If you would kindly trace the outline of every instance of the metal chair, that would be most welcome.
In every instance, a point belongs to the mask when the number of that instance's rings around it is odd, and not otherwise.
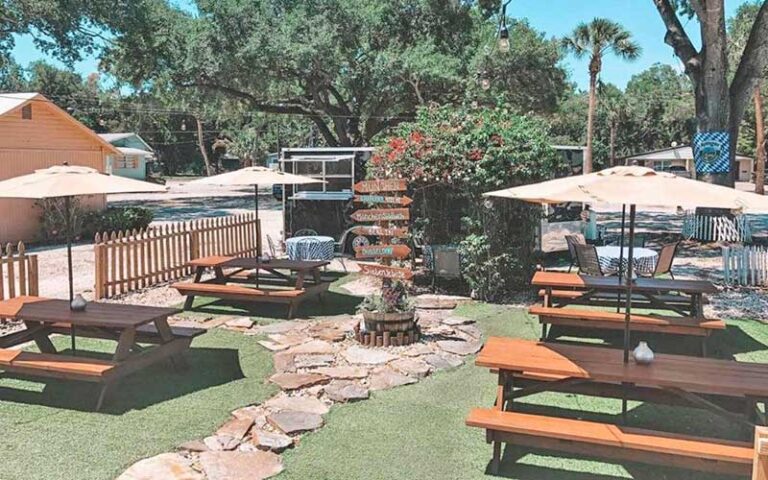
[[[272,237],[268,234],[266,236],[268,247],[271,257],[276,259],[281,257],[285,255],[284,252],[278,252],[278,249],[276,244]]]
[[[567,244],[571,262],[568,269],[568,273],[570,273],[574,265],[578,267],[579,266],[577,253],[576,248],[577,245],[586,245],[586,240],[583,234],[574,234],[572,235],[565,235],[565,239]]]
[[[582,245],[576,244],[575,249],[580,273],[593,276],[604,276],[604,273],[600,264],[596,247],[593,245]]]
[[[297,231],[293,234],[293,237],[318,236],[318,232],[312,229],[306,228],[305,229],[301,229]]]
[[[657,263],[651,277],[654,277],[665,274],[669,274],[672,279],[674,279],[674,275],[672,271],[672,267],[679,243],[678,241],[673,243],[664,245],[660,251]]]

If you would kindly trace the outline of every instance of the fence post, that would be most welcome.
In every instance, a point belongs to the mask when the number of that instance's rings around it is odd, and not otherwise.
[[[96,299],[101,299],[106,297],[105,284],[106,283],[104,246],[101,241],[101,235],[96,233],[94,243],[95,282],[94,289],[94,295]]]
[[[190,256],[191,256],[190,260],[192,260],[200,258],[200,231],[196,229],[189,230],[190,240]]]
[[[752,474],[752,480],[768,480],[768,427],[759,426],[755,428],[754,443],[754,456]]]

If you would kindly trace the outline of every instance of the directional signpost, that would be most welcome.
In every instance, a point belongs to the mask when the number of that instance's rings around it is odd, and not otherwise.
[[[368,180],[359,182],[354,185],[355,192],[360,193],[400,192],[407,190],[407,184],[405,179],[379,179],[377,180]]]
[[[389,237],[400,238],[406,236],[409,231],[407,227],[396,227],[390,228],[375,226],[357,226],[352,229],[352,232],[357,235],[372,236]]]
[[[404,281],[412,279],[413,273],[410,269],[387,266],[376,264],[360,263],[361,273],[381,278],[385,278]]]
[[[410,205],[413,201],[412,199],[406,196],[395,196],[373,195],[354,195],[354,202],[374,204],[391,204],[405,206],[403,207]]]
[[[371,258],[402,259],[408,257],[412,250],[406,245],[395,244],[397,245],[374,245],[355,247],[356,258]]]
[[[402,208],[398,209],[376,209],[358,210],[351,215],[352,219],[358,222],[375,222],[398,221],[406,221],[410,219],[410,211],[406,208]]]

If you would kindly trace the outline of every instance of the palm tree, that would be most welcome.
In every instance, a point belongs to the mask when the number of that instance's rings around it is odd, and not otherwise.
[[[587,123],[587,147],[584,157],[583,173],[590,173],[592,169],[594,121],[597,99],[596,89],[598,77],[602,69],[603,56],[609,51],[626,60],[631,61],[639,57],[641,53],[641,47],[632,38],[631,34],[620,25],[608,19],[596,18],[589,23],[582,23],[577,26],[570,36],[563,39],[562,44],[564,48],[574,53],[577,58],[582,58],[586,55],[590,55],[589,68],[590,80],[588,118]]]

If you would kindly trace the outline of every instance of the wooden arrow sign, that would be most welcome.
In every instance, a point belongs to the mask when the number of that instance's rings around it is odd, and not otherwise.
[[[378,209],[358,210],[351,215],[352,219],[359,222],[388,221],[407,220],[411,219],[409,209],[405,208],[400,209]]]
[[[391,204],[400,205],[405,207],[411,204],[413,200],[406,196],[394,196],[372,195],[354,195],[354,201],[356,202],[374,204]]]
[[[413,276],[413,272],[409,269],[386,266],[375,264],[359,263],[362,273],[365,274],[381,278],[400,280],[410,280]]]
[[[386,228],[375,226],[356,226],[351,231],[357,235],[365,235],[387,237],[405,237],[408,233],[408,228],[403,227],[401,228]]]
[[[406,191],[407,189],[407,184],[405,179],[382,179],[380,180],[368,180],[359,182],[353,186],[355,191],[359,193],[395,192]]]
[[[408,257],[411,253],[411,249],[404,245],[399,244],[395,245],[381,245],[361,246],[355,248],[356,254],[356,258],[396,258],[400,259]]]

